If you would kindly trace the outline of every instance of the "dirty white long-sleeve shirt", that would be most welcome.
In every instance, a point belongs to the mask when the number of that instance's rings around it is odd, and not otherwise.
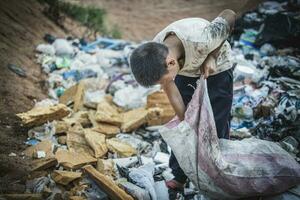
[[[208,54],[217,48],[229,36],[230,27],[227,21],[220,17],[218,17],[211,22],[201,18],[188,18],[180,20],[174,22],[169,25],[156,35],[153,40],[154,42],[163,43],[163,42],[168,34],[173,33],[180,39],[183,45],[185,52],[185,60],[184,65],[178,74],[190,77],[199,77],[201,73],[200,72],[200,67],[206,58]],[[231,48],[229,43],[225,41],[220,50],[217,59],[217,64],[216,71],[210,75],[214,75],[229,69],[232,67],[231,59],[230,58],[231,52]]]

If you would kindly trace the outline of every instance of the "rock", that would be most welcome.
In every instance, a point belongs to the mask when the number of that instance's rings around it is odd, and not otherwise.
[[[48,121],[58,120],[68,115],[70,112],[68,108],[68,107],[63,104],[57,104],[57,105],[46,107],[36,107],[29,111],[24,113],[20,113],[16,115],[22,119],[22,123],[27,126],[37,126],[42,124]]]
[[[45,157],[47,158],[43,158],[34,160],[30,163],[31,169],[33,171],[35,171],[44,170],[54,166],[58,163],[56,158],[54,157]]]
[[[105,100],[104,100],[100,102],[97,107],[97,111],[95,115],[95,117],[96,121],[111,124],[118,126],[120,126],[122,123],[122,117],[115,107],[114,107]]]
[[[130,132],[135,130],[141,126],[142,125],[146,123],[148,111],[144,108],[138,108],[124,113],[123,115],[123,119],[124,119],[122,124],[121,129],[123,132]]]
[[[104,190],[104,192],[111,198],[109,199],[128,200],[132,200],[134,199],[123,190],[115,184],[112,180],[108,178],[103,174],[102,174],[95,169],[95,168],[90,165],[88,165],[83,168],[86,173],[98,184],[100,188]]]
[[[94,157],[98,158],[104,156],[108,151],[108,150],[105,139],[105,135],[98,132],[94,131],[90,129],[85,129],[85,138],[88,145],[93,149],[94,153]]]
[[[84,127],[89,127],[91,124],[91,122],[89,118],[89,112],[87,111],[79,111],[75,113],[70,116],[72,117],[66,118],[63,120],[70,125],[71,126],[72,126],[77,123],[78,125],[78,123],[82,125]]]
[[[98,122],[97,122],[95,118],[95,113],[97,112],[90,111],[88,115],[91,122],[93,126],[92,130],[97,131],[97,132],[105,134],[107,137],[111,137],[116,135],[116,134],[120,132],[120,130],[118,126],[109,124],[108,123]]]
[[[84,80],[83,80],[78,83],[77,90],[74,97],[74,104],[73,108],[74,112],[76,112],[82,108],[83,106],[84,91],[85,85]]]
[[[54,170],[52,174],[51,175],[52,179],[57,183],[64,185],[67,185],[76,179],[80,178],[82,175],[82,173],[78,172],[65,171],[61,170]]]
[[[63,104],[68,105],[74,102],[74,98],[77,92],[78,84],[75,85],[69,88],[64,91],[63,96],[62,94],[59,98],[59,102]]]
[[[59,144],[64,145],[66,145],[67,137],[68,136],[59,136],[57,140]]]
[[[153,110],[148,114],[150,114],[148,117],[147,122],[149,126],[160,125],[164,124],[171,120],[175,115],[175,112],[169,101],[169,100],[165,92],[163,91],[158,91],[148,95],[147,100],[147,109],[155,108],[159,108],[160,109]]]
[[[69,123],[68,123],[64,121],[57,121],[54,123],[55,129],[55,134],[59,135],[60,134],[67,133],[68,130],[70,126]]]
[[[115,177],[116,175],[114,169],[114,161],[111,159],[98,159],[97,163],[96,168],[99,172],[108,176]]]
[[[98,160],[88,155],[84,154],[77,153],[59,149],[56,153],[55,156],[59,164],[66,168],[67,169],[78,169],[86,164],[96,163],[97,161]]]
[[[46,140],[41,142],[33,146],[28,147],[23,153],[27,156],[33,158],[38,158],[38,152],[44,152],[46,158],[47,157],[52,157],[54,156],[53,152],[52,143],[50,140]]]
[[[118,156],[123,157],[129,157],[136,154],[136,150],[130,145],[127,143],[123,142],[120,140],[116,138],[111,138],[113,139],[107,139],[106,141],[108,149],[112,152],[116,153]]]
[[[94,156],[94,152],[87,142],[85,138],[85,132],[81,125],[77,123],[72,127],[69,130],[67,134],[67,141],[66,141],[68,148],[70,152],[75,152],[81,154],[85,154],[90,156]]]

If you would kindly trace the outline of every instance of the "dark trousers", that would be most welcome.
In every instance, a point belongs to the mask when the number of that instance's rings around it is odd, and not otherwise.
[[[207,82],[208,92],[214,116],[217,132],[219,138],[224,138],[229,139],[230,121],[230,113],[232,104],[233,92],[233,68],[228,70],[220,73],[219,74],[208,77]],[[200,78],[189,77],[177,75],[175,79],[175,83],[177,86],[183,99],[185,105],[187,106],[191,99],[194,92],[194,88],[196,88],[196,81]],[[187,178],[183,171],[180,167],[177,160],[172,151],[169,163],[169,165],[172,170],[173,175],[175,176],[175,180],[181,183],[185,182]]]

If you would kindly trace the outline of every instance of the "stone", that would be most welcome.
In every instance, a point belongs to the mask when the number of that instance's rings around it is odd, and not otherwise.
[[[166,123],[172,119],[175,115],[175,112],[169,101],[169,100],[165,92],[161,90],[153,93],[147,96],[147,109],[154,108],[160,108],[152,111],[149,116],[147,120],[147,124],[150,126],[161,125]]]
[[[69,123],[68,123],[65,121],[57,121],[54,123],[55,129],[55,134],[58,135],[63,134],[67,132],[70,126]]]
[[[52,179],[57,183],[64,185],[67,185],[76,179],[80,178],[82,175],[82,173],[78,172],[65,171],[61,170],[54,170],[51,175]]]
[[[92,130],[97,131],[97,132],[105,134],[108,137],[112,137],[116,135],[116,134],[120,132],[120,128],[118,126],[106,123],[101,122],[97,122],[95,118],[95,113],[97,112],[91,111],[90,111],[88,115],[91,122],[93,126]]]
[[[74,96],[74,103],[73,108],[74,112],[76,112],[80,110],[83,106],[83,102],[84,94],[85,85],[84,80],[83,80],[79,82],[77,88],[76,92]]]
[[[136,149],[135,149],[130,145],[127,143],[121,141],[120,139],[116,138],[106,139],[107,146],[109,150],[110,151],[117,154],[120,157],[129,157],[136,154]]]
[[[56,158],[54,157],[48,157],[44,158],[38,159],[32,161],[30,164],[30,169],[33,171],[38,171],[47,169],[54,166],[58,163]]]
[[[78,84],[77,84],[73,86],[64,91],[64,92],[59,98],[59,102],[63,104],[68,105],[74,102],[74,98],[77,92]]]
[[[93,149],[94,153],[94,157],[97,158],[103,157],[108,151],[108,150],[105,139],[105,135],[98,132],[94,131],[90,129],[85,129],[85,138],[88,145]]]
[[[95,118],[97,122],[102,122],[119,126],[122,124],[122,117],[121,115],[115,107],[114,107],[105,100],[103,100],[98,104],[97,109],[95,116]]]
[[[109,197],[110,199],[127,200],[133,200],[133,198],[129,195],[117,185],[116,185],[114,181],[107,177],[103,174],[99,172],[93,167],[90,165],[88,165],[83,168],[86,173],[90,176]]]
[[[115,177],[116,175],[114,169],[114,161],[111,159],[98,159],[97,162],[96,169],[101,173],[108,176]]]
[[[123,116],[123,122],[121,128],[122,131],[125,132],[131,132],[137,129],[141,126],[146,123],[147,119],[147,115],[148,113],[146,109],[144,108],[137,108],[139,109],[134,109],[124,113]]]
[[[89,118],[88,111],[78,111],[78,112],[71,114],[73,115],[68,118],[66,118],[63,120],[71,126],[77,123],[78,125],[78,123],[82,125],[84,127],[88,127],[92,124]]]
[[[67,141],[66,141],[68,148],[70,152],[75,152],[81,154],[85,154],[90,156],[94,156],[94,152],[87,142],[85,138],[85,132],[83,128],[80,124],[76,123],[73,127],[72,126],[69,130],[67,134]]]
[[[97,159],[91,156],[85,154],[75,153],[77,152],[72,152],[65,150],[60,149],[56,152],[55,156],[59,164],[66,168],[67,169],[78,169],[87,164],[97,163]]]
[[[33,146],[28,147],[23,153],[27,156],[33,158],[38,158],[38,152],[42,152],[41,151],[45,153],[45,157],[52,157],[54,156],[53,152],[52,143],[50,140],[44,140],[46,141],[42,141],[37,144]]]
[[[67,141],[66,143],[67,139],[67,136],[59,136],[57,140],[59,144],[64,145],[66,145]]]
[[[49,121],[58,120],[66,116],[70,113],[70,111],[66,105],[62,104],[57,104],[57,105],[46,107],[36,107],[26,112],[17,114],[17,116],[21,118],[23,124],[27,126],[37,126]]]

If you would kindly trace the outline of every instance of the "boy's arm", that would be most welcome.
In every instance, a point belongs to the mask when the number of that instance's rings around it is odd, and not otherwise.
[[[183,100],[179,91],[174,81],[172,80],[167,82],[166,81],[163,85],[162,83],[161,85],[163,89],[166,93],[171,104],[174,109],[176,114],[180,120],[180,121],[184,120],[184,116],[186,108],[185,107]]]

